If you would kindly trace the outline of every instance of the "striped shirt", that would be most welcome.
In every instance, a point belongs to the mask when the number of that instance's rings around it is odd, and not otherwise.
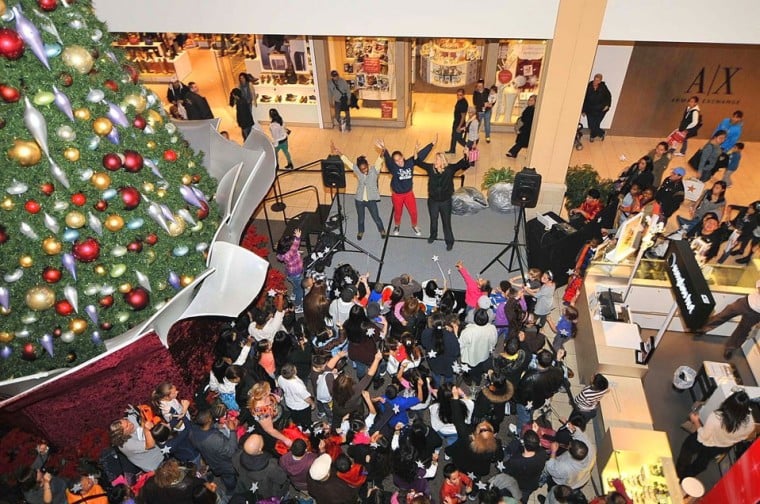
[[[593,411],[599,403],[604,395],[609,389],[599,391],[595,390],[590,385],[583,388],[579,394],[574,398],[574,402],[577,408],[582,411]]]
[[[285,267],[287,276],[293,276],[300,275],[303,271],[303,262],[299,250],[301,238],[299,237],[295,237],[288,251],[281,255],[277,255],[277,259],[283,263]]]

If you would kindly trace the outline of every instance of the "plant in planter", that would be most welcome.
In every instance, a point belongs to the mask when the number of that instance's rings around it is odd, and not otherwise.
[[[590,188],[597,188],[601,194],[601,201],[606,202],[609,195],[612,191],[613,187],[613,180],[600,177],[599,173],[589,164],[584,165],[569,167],[567,173],[565,183],[567,187],[566,192],[565,207],[568,211],[573,208],[576,208],[582,204]]]
[[[482,189],[487,191],[491,186],[497,183],[513,183],[515,175],[514,171],[510,168],[501,167],[501,168],[489,168],[484,175],[481,187]]]
[[[511,203],[512,185],[515,175],[514,171],[510,168],[490,168],[485,174],[481,186],[483,190],[487,191],[487,196],[489,207],[499,212],[505,213],[513,211],[513,207]]]

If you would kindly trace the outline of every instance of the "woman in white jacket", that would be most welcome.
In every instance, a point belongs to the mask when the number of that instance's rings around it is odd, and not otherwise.
[[[445,382],[438,390],[437,397],[437,401],[430,405],[429,409],[431,425],[434,430],[438,433],[445,442],[446,446],[450,446],[454,444],[458,438],[457,431],[453,421],[452,408],[459,407],[464,407],[466,411],[464,416],[466,423],[470,422],[474,406],[473,401],[465,396],[461,389],[459,392],[460,399],[454,400],[452,391],[455,386]]]
[[[269,110],[269,114],[271,121],[269,127],[274,146],[277,159],[277,167],[279,170],[279,151],[282,151],[285,155],[287,162],[285,169],[288,170],[293,169],[293,163],[288,148],[288,138],[289,130],[285,126],[284,122],[278,111],[273,108]]]

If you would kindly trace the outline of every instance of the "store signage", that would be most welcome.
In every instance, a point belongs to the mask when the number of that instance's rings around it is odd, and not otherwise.
[[[715,303],[713,296],[688,242],[683,240],[671,240],[668,250],[665,255],[666,269],[685,326],[691,329],[697,329],[703,326],[713,310]]]
[[[363,64],[363,71],[368,74],[375,74],[380,73],[381,69],[381,62],[379,58],[370,57],[364,59]]]

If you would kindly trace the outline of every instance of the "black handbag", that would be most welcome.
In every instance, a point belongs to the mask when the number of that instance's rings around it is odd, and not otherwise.
[[[689,165],[696,170],[698,170],[699,165],[700,165],[702,153],[702,149],[698,149],[692,156],[688,161]]]

